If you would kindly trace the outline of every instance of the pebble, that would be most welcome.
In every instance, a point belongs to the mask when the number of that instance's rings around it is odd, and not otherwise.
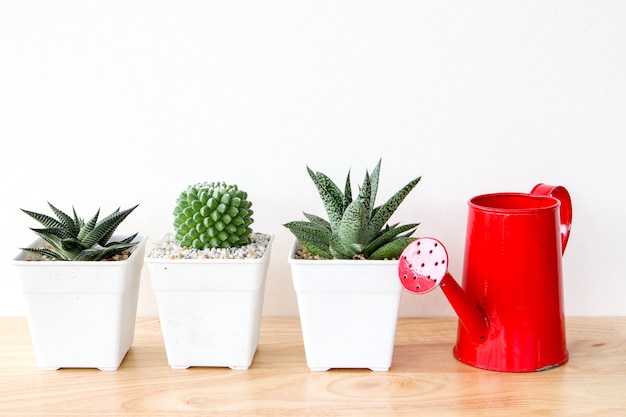
[[[167,233],[162,239],[155,243],[147,257],[152,258],[183,259],[258,259],[262,257],[271,239],[271,235],[262,233],[253,232],[249,235],[251,243],[240,247],[226,248],[195,249],[187,247],[182,247],[176,243],[173,233]]]

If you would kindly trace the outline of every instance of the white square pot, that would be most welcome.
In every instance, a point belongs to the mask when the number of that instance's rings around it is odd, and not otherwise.
[[[145,258],[156,299],[168,362],[173,369],[183,369],[193,366],[210,366],[244,370],[250,366],[258,345],[267,268],[270,260],[272,237],[261,259],[175,259]]]
[[[291,269],[293,282],[297,297],[307,365],[313,371],[323,371],[333,368],[368,368],[375,371],[387,371],[391,366],[402,286],[398,277],[398,262],[391,260],[302,260],[293,258],[298,242],[294,242],[288,259]]]
[[[146,236],[137,236],[138,243],[127,260],[119,261],[27,261],[28,252],[23,251],[13,260],[27,305],[27,317],[37,364],[42,370],[55,370],[61,368],[97,368],[103,370],[117,370],[133,341],[134,335],[140,278],[145,249]],[[37,240],[30,247],[40,246],[42,240]],[[114,236],[114,240],[124,237]]]

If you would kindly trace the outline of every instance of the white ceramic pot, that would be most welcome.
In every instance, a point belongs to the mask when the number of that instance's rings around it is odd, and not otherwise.
[[[27,317],[37,364],[43,370],[55,370],[61,368],[97,368],[103,370],[117,370],[133,341],[134,335],[140,278],[145,250],[146,236],[137,236],[138,243],[127,260],[119,261],[27,261],[28,252],[23,251],[13,260],[27,305]],[[39,246],[42,241],[38,239],[31,247]],[[114,239],[124,238],[114,235]]]
[[[398,262],[390,260],[302,260],[294,258],[297,242],[294,242],[288,259],[291,269],[293,282],[297,297],[307,365],[313,371],[323,371],[333,368],[368,368],[375,371],[387,371],[391,366],[402,286],[397,274]]]
[[[227,367],[242,370],[249,369],[258,345],[266,276],[271,251],[272,237],[261,259],[232,259],[179,259],[145,258],[156,299],[168,363],[173,369],[183,369],[193,366]]]

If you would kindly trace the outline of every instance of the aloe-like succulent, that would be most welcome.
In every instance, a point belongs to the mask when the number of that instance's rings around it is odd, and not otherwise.
[[[307,166],[307,170],[319,193],[328,216],[328,220],[305,212],[306,221],[295,221],[284,224],[305,248],[314,255],[329,259],[396,259],[407,245],[416,238],[410,237],[420,223],[402,225],[396,224],[390,225],[386,223],[405,198],[420,181],[421,177],[413,179],[382,205],[375,206],[380,174],[381,159],[370,175],[367,171],[364,180],[355,199],[352,198],[352,189],[349,171],[343,192],[329,177],[322,173],[313,171]]]
[[[250,243],[249,235],[252,231],[250,227],[253,222],[251,204],[247,197],[247,193],[234,184],[228,185],[224,182],[203,182],[188,186],[179,196],[173,212],[174,216],[175,241],[182,246],[198,249],[238,247]]]
[[[138,205],[122,211],[119,208],[98,222],[100,209],[87,223],[77,215],[76,210],[72,208],[73,216],[68,215],[50,203],[48,204],[57,218],[23,209],[22,211],[42,224],[45,228],[30,228],[49,245],[35,248],[19,248],[26,251],[37,253],[56,260],[69,261],[96,261],[105,260],[129,250],[137,244],[134,240],[138,233],[119,241],[110,241],[114,232],[120,224]]]

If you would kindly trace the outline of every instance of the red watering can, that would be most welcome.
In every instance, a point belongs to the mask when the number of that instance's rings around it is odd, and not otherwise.
[[[469,204],[462,288],[447,271],[448,259],[446,248],[437,239],[421,238],[409,244],[399,259],[399,277],[404,287],[411,292],[424,294],[440,286],[459,318],[457,343],[453,351],[455,357],[462,362],[483,369],[512,372],[528,372],[546,370],[560,365],[568,361],[563,307],[561,258],[569,237],[572,217],[571,199],[565,187],[537,184],[530,193],[501,193],[481,195],[470,199]]]

